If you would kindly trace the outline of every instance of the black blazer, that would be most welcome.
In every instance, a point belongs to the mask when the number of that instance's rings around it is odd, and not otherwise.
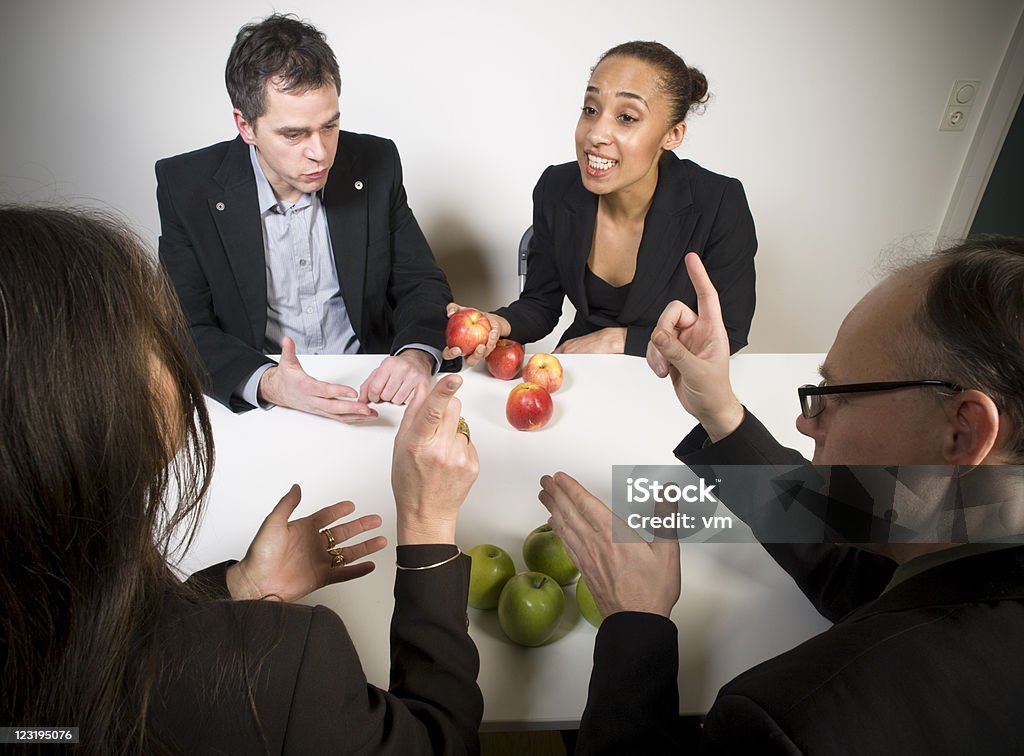
[[[1024,545],[962,558],[921,572],[882,594],[896,566],[892,561],[854,548],[774,544],[768,549],[821,611],[837,622],[831,629],[738,676],[722,688],[703,725],[700,753],[707,754],[1017,754],[1024,750],[1024,662],[1019,639],[1024,637]],[[620,613],[607,617],[598,634],[588,703],[583,719],[576,753],[676,753],[678,647],[675,626],[666,618],[650,614]],[[675,452],[690,466],[733,464],[790,464],[801,459],[797,453],[782,448],[749,413],[740,428],[721,442],[702,449],[703,429],[691,434]],[[742,518],[744,502],[729,502],[727,506]]]
[[[388,691],[367,683],[357,653],[341,619],[327,608],[267,601],[187,601],[177,598],[167,601],[160,627],[161,665],[148,717],[157,734],[182,754],[470,754],[479,752],[478,732],[484,705],[476,680],[480,659],[467,630],[466,605],[471,560],[464,556],[447,565],[429,570],[396,572],[395,607],[391,625],[391,673]],[[446,556],[451,546],[398,547],[405,565],[431,564]],[[226,597],[223,575],[226,563],[193,576]]]
[[[256,183],[247,145],[240,138],[156,162],[157,197],[161,221],[159,255],[175,286],[209,380],[208,392],[217,400],[239,411],[250,407],[231,395],[260,365],[271,362],[263,353],[266,326],[267,294],[265,252]],[[363,353],[391,353],[411,343],[423,343],[443,350],[447,303],[451,301],[451,291],[407,203],[398,151],[390,140],[341,131],[336,159],[322,196],[344,302]]]
[[[740,181],[716,174],[666,151],[660,159],[658,184],[645,220],[634,280],[620,315],[613,320],[591,312],[584,292],[584,273],[594,234],[598,197],[584,189],[576,162],[548,167],[534,189],[533,240],[528,258],[525,288],[518,301],[496,311],[510,322],[512,339],[526,343],[542,339],[552,331],[562,313],[563,297],[567,295],[577,311],[574,322],[561,337],[560,342],[607,327],[627,327],[626,354],[643,356],[658,318],[669,302],[677,298],[696,310],[696,295],[682,262],[687,251],[699,253],[719,293],[732,353],[745,346],[755,306],[755,280],[754,257],[757,246],[753,221]]]

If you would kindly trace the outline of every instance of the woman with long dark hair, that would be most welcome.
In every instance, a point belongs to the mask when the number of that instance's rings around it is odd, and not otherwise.
[[[465,624],[469,561],[453,543],[457,513],[478,472],[476,452],[459,423],[458,376],[445,377],[432,391],[418,390],[396,436],[392,478],[397,510],[397,571],[392,629],[392,680],[389,692],[368,685],[343,623],[328,609],[286,603],[324,585],[367,574],[373,564],[357,561],[386,545],[380,536],[349,545],[345,542],[381,524],[373,514],[331,526],[355,508],[345,501],[289,523],[300,496],[296,486],[274,507],[242,562],[217,566],[182,584],[168,565],[178,547],[187,547],[196,531],[213,466],[212,432],[193,362],[191,340],[170,287],[139,239],[110,216],[56,209],[0,208],[0,607],[0,720],[14,726],[76,726],[85,751],[109,753],[307,753],[317,749],[401,753],[475,751],[483,704],[475,680],[479,661]]]

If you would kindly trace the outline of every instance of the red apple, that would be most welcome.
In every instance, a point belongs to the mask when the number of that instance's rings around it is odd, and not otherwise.
[[[513,388],[509,395],[506,406],[506,415],[511,425],[518,430],[529,431],[540,429],[549,421],[553,413],[553,404],[550,394],[542,387],[534,383],[524,382]]]
[[[518,374],[522,365],[525,354],[523,346],[515,341],[507,339],[500,339],[492,351],[486,358],[486,366],[491,375],[502,380],[510,380],[515,378]]]
[[[558,359],[553,354],[539,353],[532,356],[523,369],[523,381],[534,383],[542,387],[552,394],[556,392],[562,384],[563,378],[563,369]]]
[[[468,308],[458,311],[449,317],[446,326],[446,345],[451,348],[458,348],[464,356],[470,355],[478,346],[486,344],[492,325],[486,315],[475,309]]]

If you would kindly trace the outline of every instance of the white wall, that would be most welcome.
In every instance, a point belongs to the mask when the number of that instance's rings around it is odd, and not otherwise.
[[[942,221],[984,101],[976,104],[971,125],[962,134],[936,130],[954,78],[978,78],[987,94],[1024,5],[1024,0],[880,0],[799,2],[794,0],[560,2],[529,0],[494,7],[466,0],[380,2],[336,0],[283,5],[235,0],[152,3],[135,0],[8,0],[0,13],[0,201],[97,201],[123,210],[154,243],[158,232],[153,161],[233,136],[222,68],[238,26],[275,10],[296,12],[326,31],[341,63],[343,128],[391,136],[402,151],[411,203],[460,300],[488,309],[515,297],[514,248],[531,215],[531,188],[545,165],[573,159],[573,130],[589,68],[603,50],[628,38],[659,39],[706,72],[714,98],[704,115],[692,119],[680,154],[743,181],[758,226],[759,301],[749,351],[825,351],[843,315],[872,283],[878,252],[911,236],[927,248]]]

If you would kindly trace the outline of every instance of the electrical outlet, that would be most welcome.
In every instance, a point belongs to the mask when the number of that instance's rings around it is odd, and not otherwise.
[[[981,85],[981,80],[956,80],[953,84],[939,128],[940,131],[961,131],[965,128],[973,105],[978,98]]]

